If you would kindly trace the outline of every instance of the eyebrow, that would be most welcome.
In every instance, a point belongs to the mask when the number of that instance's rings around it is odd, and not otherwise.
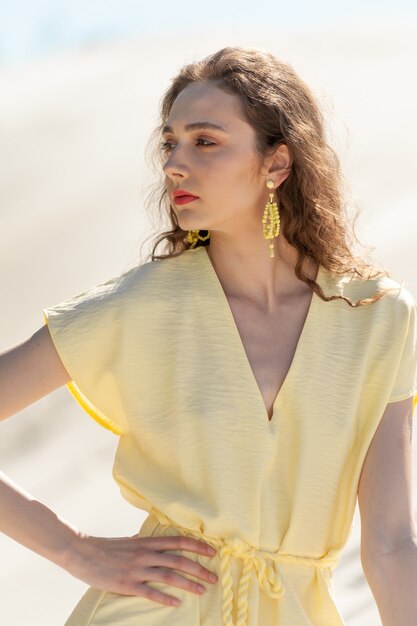
[[[218,130],[224,132],[228,132],[226,129],[219,125],[211,122],[205,121],[195,122],[187,124],[184,128],[186,131],[190,131],[200,129],[209,129]],[[173,132],[173,128],[169,125],[165,125],[162,130],[162,134]]]

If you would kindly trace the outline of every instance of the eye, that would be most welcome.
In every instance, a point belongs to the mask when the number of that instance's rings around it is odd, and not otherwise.
[[[162,142],[160,145],[162,151],[167,152],[171,151],[172,149],[172,143],[167,141],[168,142]],[[216,144],[205,139],[199,138],[198,140],[197,138],[197,142],[204,142],[206,143],[202,146],[204,147],[208,147],[211,145],[216,145]]]

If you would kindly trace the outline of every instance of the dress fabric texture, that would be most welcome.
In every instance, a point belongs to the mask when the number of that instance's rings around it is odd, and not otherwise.
[[[72,379],[67,388],[90,415],[119,438],[112,474],[125,499],[148,514],[138,536],[189,535],[215,545],[219,553],[213,558],[188,551],[171,551],[203,564],[220,576],[216,584],[205,583],[207,590],[203,596],[154,580],[146,584],[181,599],[180,607],[170,607],[140,596],[128,596],[88,587],[64,626],[341,626],[345,624],[335,601],[332,575],[351,532],[361,469],[368,449],[387,404],[413,396],[417,402],[417,307],[411,292],[389,277],[361,280],[334,274],[320,265],[317,280],[326,295],[339,294],[354,299],[373,296],[380,289],[393,286],[396,290],[370,305],[353,308],[341,299],[326,302],[314,293],[289,371],[274,402],[271,422],[245,352],[229,303],[205,247],[196,247],[177,256],[144,263],[63,303],[42,310],[56,348]]]

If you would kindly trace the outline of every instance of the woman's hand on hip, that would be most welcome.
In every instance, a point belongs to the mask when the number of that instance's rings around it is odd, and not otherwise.
[[[174,605],[177,598],[165,594],[145,583],[154,581],[163,582],[201,595],[205,591],[205,587],[181,575],[178,571],[189,574],[211,584],[216,583],[208,578],[212,572],[197,562],[182,555],[168,554],[167,550],[184,550],[211,557],[215,555],[209,550],[213,548],[205,542],[184,535],[156,537],[137,537],[104,538],[80,534],[71,545],[64,568],[73,576],[94,587],[124,595],[137,595],[165,605]],[[201,592],[198,587],[204,587]]]

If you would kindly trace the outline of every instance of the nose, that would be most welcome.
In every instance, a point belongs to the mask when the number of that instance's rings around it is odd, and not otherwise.
[[[190,171],[188,166],[184,158],[184,153],[179,151],[177,146],[174,151],[171,152],[164,164],[162,169],[166,176],[170,177],[174,181],[178,178],[184,178],[188,176]]]

